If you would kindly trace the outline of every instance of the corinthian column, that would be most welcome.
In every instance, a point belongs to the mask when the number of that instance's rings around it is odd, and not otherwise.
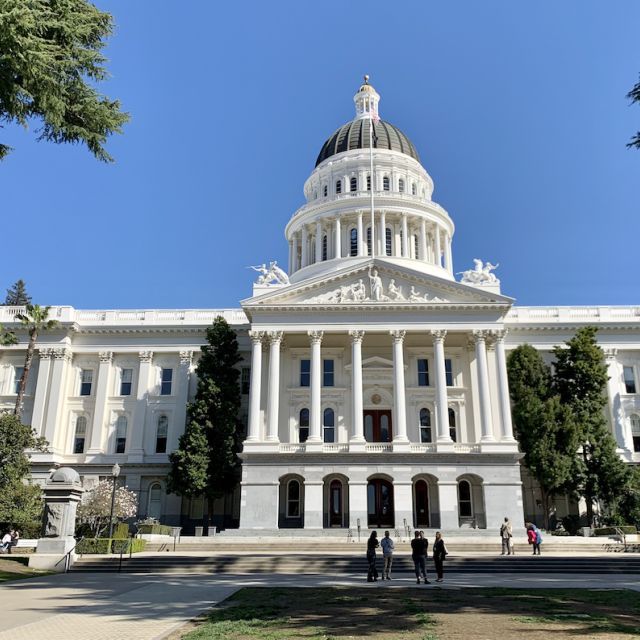
[[[247,441],[259,441],[260,421],[261,380],[262,374],[262,340],[265,333],[258,331],[249,331],[249,336],[252,342],[251,363],[249,398],[249,419]]]
[[[342,253],[341,244],[341,226],[340,217],[336,215],[335,223],[335,227],[334,256],[336,258],[340,258]]]
[[[495,332],[496,339],[495,346],[497,375],[498,381],[502,423],[502,427],[501,440],[514,442],[511,411],[505,350],[504,340],[507,332],[507,330]]]
[[[449,430],[447,389],[446,384],[446,375],[444,351],[444,340],[446,336],[446,331],[440,330],[434,330],[430,332],[433,337],[436,380],[436,408],[437,420],[438,442],[452,442]]]
[[[37,381],[34,398],[31,425],[39,436],[44,436],[44,423],[46,400],[48,396],[49,377],[51,368],[51,362],[53,354],[53,350],[49,348],[41,348],[39,351],[39,363]]]
[[[310,429],[307,442],[314,443],[322,442],[321,431],[321,346],[323,335],[323,331],[309,331],[308,334],[310,338],[311,346],[310,378],[311,394]]]
[[[90,445],[87,454],[97,454],[104,453],[104,436],[105,416],[108,393],[110,385],[111,372],[113,357],[113,353],[107,351],[99,353],[99,366],[97,376],[95,408],[91,430]]]
[[[363,424],[363,393],[362,370],[362,354],[361,350],[364,331],[357,330],[353,330],[348,333],[351,337],[352,353],[352,407],[353,409],[351,442],[358,443],[365,443]]]
[[[479,392],[480,415],[481,421],[481,441],[493,441],[492,422],[488,370],[486,348],[486,331],[473,331],[473,336],[475,343],[475,350]]]
[[[406,331],[393,330],[389,332],[393,339],[393,355],[394,377],[394,413],[395,431],[394,442],[408,442],[406,427],[406,408],[405,387],[404,370],[403,343]]]
[[[280,349],[283,336],[283,332],[278,331],[268,332],[268,337],[270,344],[268,393],[267,441],[272,442],[279,442],[278,435],[279,404],[280,382]]]

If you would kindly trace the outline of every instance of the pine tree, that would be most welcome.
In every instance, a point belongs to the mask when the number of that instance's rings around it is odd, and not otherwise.
[[[239,479],[239,453],[242,434],[238,417],[241,400],[239,380],[240,373],[236,366],[241,359],[235,332],[222,317],[218,317],[207,330],[207,344],[201,348],[202,354],[197,367],[198,385],[195,400],[188,407],[185,433],[180,437],[178,449],[170,455],[171,467],[167,481],[168,492],[190,497],[206,496],[207,501],[207,512],[204,524],[208,526],[212,517],[214,500],[223,496],[234,489]]]
[[[31,303],[31,296],[28,295],[25,282],[20,278],[11,288],[7,289],[7,295],[5,299],[4,305],[9,306],[24,306]]]
[[[563,405],[570,408],[579,432],[579,444],[581,449],[574,474],[574,485],[577,491],[585,500],[589,525],[593,524],[593,506],[595,501],[612,502],[629,484],[632,478],[629,469],[619,456],[615,439],[608,427],[605,411],[608,402],[606,392],[608,377],[603,351],[596,343],[596,327],[585,327],[578,330],[575,336],[563,346],[555,348],[554,387]]]

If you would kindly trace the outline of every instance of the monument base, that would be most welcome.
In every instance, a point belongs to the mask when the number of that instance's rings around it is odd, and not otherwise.
[[[38,540],[37,551],[29,557],[29,567],[34,569],[61,572],[65,572],[65,555],[74,548],[76,541],[73,537],[66,537],[64,538],[42,538]],[[71,566],[77,557],[75,553],[71,553],[69,561]]]

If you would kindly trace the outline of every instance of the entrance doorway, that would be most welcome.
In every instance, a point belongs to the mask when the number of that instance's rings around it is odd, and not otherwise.
[[[329,493],[329,527],[343,527],[343,494],[342,496],[343,487],[342,482],[338,479],[331,481]]]
[[[363,412],[364,420],[364,434],[366,442],[391,442],[392,438],[392,433],[391,410],[366,410]]]
[[[425,480],[418,480],[415,485],[415,511],[416,527],[430,527],[429,506],[428,486]]]
[[[394,521],[393,487],[391,483],[382,479],[374,479],[369,481],[367,488],[368,527],[394,527]]]

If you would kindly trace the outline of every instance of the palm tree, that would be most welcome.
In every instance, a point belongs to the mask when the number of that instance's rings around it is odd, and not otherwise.
[[[48,306],[43,308],[39,305],[27,304],[23,313],[16,314],[16,317],[28,331],[29,337],[29,342],[22,376],[19,385],[14,414],[21,418],[23,407],[24,395],[36,345],[37,338],[40,332],[50,330],[54,328],[58,325],[57,321],[48,318],[51,306]]]

